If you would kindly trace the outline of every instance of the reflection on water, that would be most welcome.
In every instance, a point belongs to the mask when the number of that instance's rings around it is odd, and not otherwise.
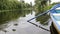
[[[19,25],[17,24],[17,23],[13,25],[15,26]]]
[[[40,24],[44,25],[48,25],[48,21],[50,17],[48,14],[45,14],[37,18],[36,19],[37,23],[39,20]],[[37,11],[36,16],[40,14],[40,12],[38,12]]]
[[[16,31],[16,29],[12,29],[12,31]]]
[[[13,20],[19,18],[20,17],[24,17],[28,14],[32,12],[31,11],[27,11],[23,10],[25,11],[10,11],[0,12],[0,24],[2,24],[9,21],[9,20]]]
[[[43,30],[27,22],[27,20],[28,20],[36,16],[37,15],[39,15],[33,11],[29,10],[28,11],[24,10],[25,11],[14,11],[2,12],[0,14],[0,18],[1,16],[0,21],[0,34],[6,34],[4,33],[8,34],[50,34],[50,32]],[[43,25],[40,25],[43,24],[43,23],[41,19],[40,21],[39,19],[41,18],[35,18],[37,19],[32,21],[32,22],[42,26]],[[44,27],[49,29],[49,26],[46,26]],[[40,22],[41,20],[42,23],[40,24]],[[45,15],[44,17],[46,18]],[[43,21],[45,22],[44,19]],[[47,16],[47,15],[46,14],[46,16]],[[38,21],[39,21],[39,22],[38,23]],[[43,33],[43,32],[44,32],[45,33]]]

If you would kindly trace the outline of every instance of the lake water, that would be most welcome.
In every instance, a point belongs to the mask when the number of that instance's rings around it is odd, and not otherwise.
[[[1,12],[0,15],[0,34],[50,34],[50,32],[48,31],[42,30],[44,29],[39,28],[32,24],[26,21],[36,16],[38,12],[39,13],[40,12],[32,11],[11,11],[13,12],[10,11],[8,12]],[[50,23],[51,22],[44,24],[46,25],[42,25],[45,23],[40,23],[39,19],[41,18],[37,18],[31,21],[32,22],[41,26],[49,30],[51,29],[49,29]],[[43,17],[42,16],[42,18],[43,18]],[[44,21],[44,20],[43,19],[43,21]]]

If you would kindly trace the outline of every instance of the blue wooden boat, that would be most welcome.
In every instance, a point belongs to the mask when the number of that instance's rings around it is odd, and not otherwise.
[[[55,5],[51,10],[50,13],[51,18],[53,22],[52,26],[53,24],[52,28],[52,32],[53,30],[54,34],[58,34],[56,33],[60,34],[60,4]],[[53,29],[53,27],[54,27],[54,28]]]

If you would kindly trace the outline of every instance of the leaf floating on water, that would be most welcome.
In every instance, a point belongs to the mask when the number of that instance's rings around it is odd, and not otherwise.
[[[18,24],[14,24],[14,26],[18,26]]]
[[[16,31],[16,29],[12,29],[12,31]]]
[[[9,31],[6,30],[3,30],[5,33]]]

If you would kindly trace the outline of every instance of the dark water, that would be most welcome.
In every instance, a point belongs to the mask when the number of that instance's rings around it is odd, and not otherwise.
[[[23,11],[10,11],[0,12],[0,34],[50,34],[50,32],[49,32],[37,27],[34,25],[26,21],[34,17],[39,14],[39,12],[28,10],[27,11],[25,10]],[[45,20],[46,22],[49,18],[48,17],[50,16],[47,15],[43,15],[45,16],[39,17],[37,18],[31,21],[31,22],[35,23],[49,30],[50,22],[49,23],[45,23]],[[44,26],[42,26],[42,25],[43,25]]]

